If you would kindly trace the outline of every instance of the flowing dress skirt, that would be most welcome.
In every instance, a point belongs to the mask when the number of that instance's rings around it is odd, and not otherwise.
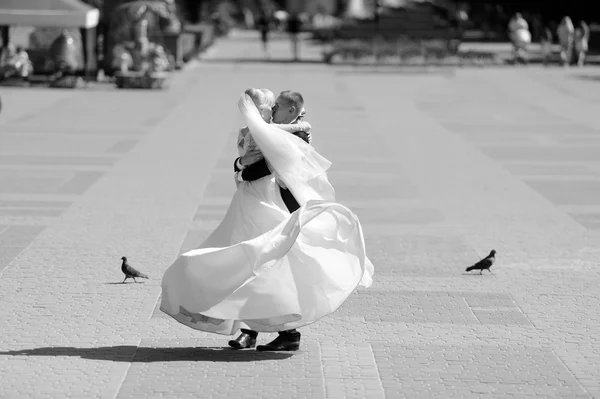
[[[346,207],[338,203],[325,201],[310,201],[290,215],[282,200],[274,176],[268,176],[256,181],[240,183],[223,221],[200,247],[183,254],[170,266],[163,277],[161,310],[191,328],[220,334],[231,335],[241,328],[265,332],[273,332],[296,328],[310,324],[335,311],[359,285],[369,287],[372,282],[373,266],[366,256],[362,229],[356,216]]]

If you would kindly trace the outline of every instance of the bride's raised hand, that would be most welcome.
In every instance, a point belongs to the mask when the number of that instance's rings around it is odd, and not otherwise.
[[[256,150],[251,150],[246,153],[245,155],[240,158],[240,162],[243,166],[247,166],[259,161],[264,158],[262,152],[258,149],[254,149]]]

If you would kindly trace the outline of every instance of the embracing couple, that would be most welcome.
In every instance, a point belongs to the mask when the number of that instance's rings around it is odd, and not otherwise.
[[[239,130],[237,145],[239,157],[233,162],[237,190],[222,221],[212,234],[197,248],[181,255],[168,269],[163,277],[161,310],[191,328],[231,336],[241,329],[241,336],[228,342],[235,350],[255,347],[258,332],[278,332],[279,336],[273,341],[256,349],[265,351],[291,351],[299,349],[300,333],[295,329],[310,324],[335,311],[359,285],[367,287],[372,284],[373,266],[367,257],[360,222],[351,210],[335,201],[335,193],[325,173],[332,164],[311,146],[310,124],[304,121],[304,100],[300,93],[285,90],[276,99],[271,91],[264,89],[248,89],[239,98],[238,107],[247,125]]]

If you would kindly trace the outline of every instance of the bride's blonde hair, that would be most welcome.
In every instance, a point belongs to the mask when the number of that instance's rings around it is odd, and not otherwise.
[[[269,107],[270,109],[274,105],[275,99],[273,92],[267,89],[248,88],[244,93],[249,96],[253,101],[255,105],[258,109]]]
[[[267,89],[263,89],[249,88],[244,93],[250,97],[265,121],[269,122],[271,115],[271,110],[275,103],[275,98],[274,93]]]

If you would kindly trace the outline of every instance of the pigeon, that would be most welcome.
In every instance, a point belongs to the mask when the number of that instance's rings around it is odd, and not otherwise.
[[[491,274],[491,269],[490,271],[491,266],[495,263],[495,256],[496,252],[495,250],[491,250],[490,254],[488,256],[471,266],[466,268],[467,273],[468,272],[472,270],[480,270],[480,275],[482,274],[483,270],[488,270]]]
[[[121,267],[122,272],[125,274],[125,278],[122,283],[126,283],[124,282],[129,278],[133,278],[135,283],[137,283],[136,278],[144,278],[148,279],[147,275],[141,273],[129,265],[126,257],[124,255],[121,259],[123,260]]]

